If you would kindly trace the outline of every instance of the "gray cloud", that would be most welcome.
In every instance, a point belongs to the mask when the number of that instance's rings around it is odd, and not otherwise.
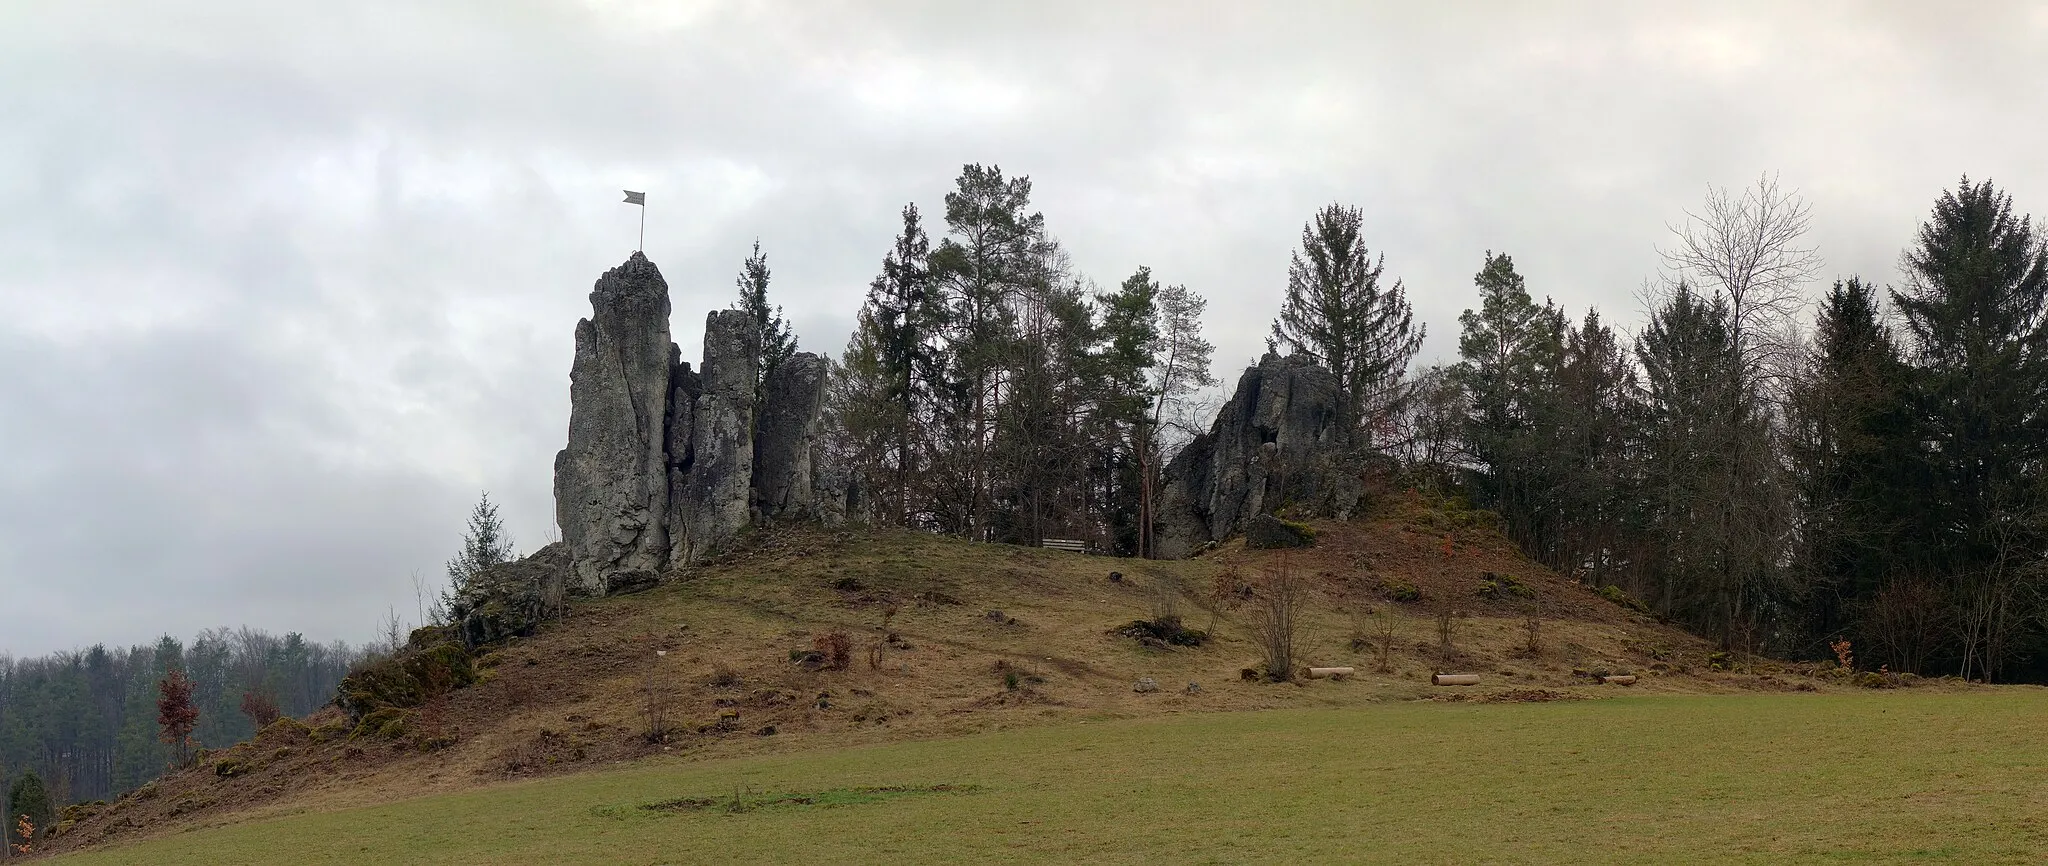
[[[571,330],[592,280],[630,251],[639,213],[617,201],[619,187],[649,191],[647,248],[675,289],[677,340],[694,349],[705,310],[728,303],[736,265],[759,236],[806,349],[838,351],[906,200],[933,214],[962,162],[991,162],[1034,178],[1039,205],[1080,268],[1107,286],[1141,265],[1204,292],[1223,370],[1256,356],[1303,219],[1331,200],[1363,205],[1372,243],[1431,327],[1425,358],[1448,357],[1484,249],[1512,252],[1535,292],[1633,324],[1658,243],[1710,184],[1738,185],[1770,170],[1811,199],[1828,272],[1895,280],[1895,259],[1935,196],[1964,172],[1998,179],[2025,206],[2048,211],[2048,170],[2037,155],[2048,118],[2048,15],[2029,5],[1412,4],[1050,3],[1002,7],[932,3],[95,3],[0,7],[0,399],[0,652],[26,653],[238,622],[360,640],[390,606],[412,617],[412,573],[436,580],[478,490],[490,489],[525,548],[551,535],[550,463],[564,431]]]

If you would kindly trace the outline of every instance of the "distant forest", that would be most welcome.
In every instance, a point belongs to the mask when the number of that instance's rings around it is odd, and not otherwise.
[[[367,652],[343,643],[315,644],[294,633],[280,637],[247,627],[204,630],[189,646],[166,635],[153,646],[136,646],[121,650],[98,645],[86,650],[19,660],[0,655],[0,784],[3,791],[26,771],[39,776],[57,804],[104,799],[158,777],[171,765],[176,750],[159,739],[159,683],[173,670],[183,670],[192,683],[191,703],[199,712],[193,737],[201,747],[220,747],[246,739],[256,731],[251,716],[243,711],[245,696],[253,696],[252,708],[269,700],[283,715],[304,716],[331,701],[340,680]]]

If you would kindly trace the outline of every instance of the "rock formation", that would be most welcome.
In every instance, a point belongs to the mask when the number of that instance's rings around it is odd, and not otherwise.
[[[753,405],[761,351],[753,322],[744,311],[720,310],[707,316],[701,372],[693,369],[670,338],[668,288],[656,267],[637,251],[626,263],[605,273],[590,296],[594,314],[577,324],[568,443],[555,459],[557,516],[574,591],[597,596],[650,585],[664,572],[702,559],[754,520],[793,517],[834,521],[844,515],[845,482],[824,457],[819,435],[828,362],[814,354],[798,353],[770,376],[762,406]]]
[[[602,595],[612,577],[622,573],[659,571],[669,562],[666,430],[674,348],[670,340],[668,287],[656,267],[637,251],[626,263],[605,273],[590,294],[593,316],[577,322],[571,378],[571,409],[567,445],[556,457],[555,490],[558,520],[579,590]]]
[[[754,387],[759,368],[760,340],[751,317],[741,310],[723,310],[710,313],[706,320],[703,369],[691,414],[690,436],[682,463],[682,483],[671,490],[676,498],[672,563],[679,565],[696,561],[711,549],[727,541],[748,523],[753,462]]]
[[[815,354],[798,353],[776,368],[766,382],[765,401],[756,426],[753,486],[755,510],[764,517],[813,514],[817,511],[814,456],[819,450],[828,368],[827,360]]]
[[[1350,466],[1338,422],[1339,393],[1334,375],[1304,357],[1267,354],[1240,377],[1234,395],[1219,413],[1209,432],[1196,437],[1165,468],[1155,531],[1159,555],[1170,558],[1186,557],[1207,543],[1229,537],[1257,516],[1287,504],[1308,513],[1348,518],[1363,493],[1357,472]]]

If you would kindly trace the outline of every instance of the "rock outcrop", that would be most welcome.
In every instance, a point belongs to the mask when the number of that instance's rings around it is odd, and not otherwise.
[[[673,488],[677,497],[671,562],[677,565],[697,561],[710,550],[729,540],[749,522],[754,453],[752,431],[754,419],[754,387],[760,363],[759,336],[751,318],[741,310],[720,310],[707,316],[704,343],[704,365],[691,414],[691,429],[680,486]]]
[[[674,347],[670,340],[668,287],[656,267],[637,251],[626,263],[605,273],[590,294],[593,316],[577,323],[571,378],[571,410],[567,445],[556,458],[555,488],[558,523],[572,563],[576,587],[585,592],[603,595],[613,574],[660,571],[668,562],[667,420]]]
[[[1258,516],[1288,505],[1304,513],[1348,518],[1364,492],[1338,423],[1340,397],[1335,376],[1306,358],[1269,353],[1240,377],[1234,395],[1219,413],[1210,431],[1189,443],[1165,468],[1155,531],[1159,555],[1170,558],[1186,557],[1207,543],[1227,538]]]
[[[699,561],[754,520],[787,517],[836,521],[845,515],[846,476],[821,455],[820,430],[828,363],[818,356],[802,352],[780,367],[768,381],[762,406],[754,405],[761,351],[758,334],[746,312],[717,310],[707,316],[702,369],[693,369],[670,338],[668,287],[656,267],[639,252],[600,278],[590,296],[594,314],[577,324],[568,443],[556,458],[555,495],[571,590],[599,596],[651,585],[667,570]]]
[[[564,542],[547,545],[518,561],[503,563],[484,569],[458,590],[448,607],[449,620],[457,629],[465,644],[473,648],[528,634],[560,604],[571,569],[570,557]]]
[[[766,382],[764,404],[756,420],[753,488],[756,512],[764,517],[789,516],[814,516],[817,512],[817,460],[820,444],[828,368],[825,358],[811,353],[797,353],[775,369]]]

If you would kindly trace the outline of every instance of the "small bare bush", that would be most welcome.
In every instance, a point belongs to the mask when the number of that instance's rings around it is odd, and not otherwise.
[[[1269,574],[1259,587],[1252,606],[1250,629],[1263,654],[1267,678],[1277,682],[1287,682],[1295,678],[1294,663],[1303,640],[1301,616],[1309,602],[1307,586],[1283,560],[1279,568]]]
[[[1462,621],[1466,615],[1464,611],[1445,606],[1439,610],[1435,618],[1440,664],[1448,664],[1457,655],[1457,643],[1462,627]]]
[[[643,725],[643,735],[649,743],[664,742],[671,729],[670,718],[676,697],[669,672],[661,657],[657,656],[651,660],[643,670],[638,688],[640,703],[639,709]]]
[[[1392,610],[1381,609],[1372,615],[1368,635],[1377,671],[1387,673],[1392,671],[1391,655],[1397,640],[1397,621]]]
[[[843,630],[813,635],[813,650],[819,654],[822,669],[845,670],[850,666],[853,647],[851,638]]]
[[[1533,612],[1524,617],[1522,625],[1525,640],[1523,649],[1531,657],[1541,656],[1542,651],[1542,641],[1541,636],[1542,622],[1540,617]]]

